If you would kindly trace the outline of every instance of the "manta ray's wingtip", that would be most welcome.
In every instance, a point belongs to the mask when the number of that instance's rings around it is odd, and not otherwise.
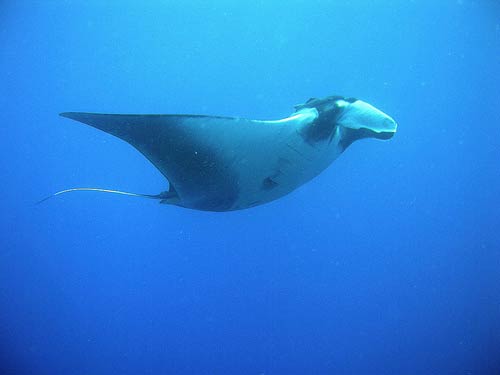
[[[79,114],[76,112],[62,112],[58,114],[60,115],[59,116],[72,119],[76,114]]]

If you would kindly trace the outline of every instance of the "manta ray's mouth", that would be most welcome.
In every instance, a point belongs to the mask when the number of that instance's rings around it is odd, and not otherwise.
[[[392,138],[396,132],[396,128],[395,126],[394,130],[375,131],[370,129],[365,128],[361,130],[364,130],[370,133],[370,134],[366,136],[370,137],[378,139],[387,140]]]
[[[369,128],[365,128],[373,133],[372,137],[379,139],[389,139],[393,137],[397,130],[398,125],[392,118],[384,114],[385,118],[379,126]]]
[[[393,119],[389,116],[385,114],[384,113],[385,118],[381,126],[374,129],[372,129],[376,132],[381,133],[390,133],[390,137],[391,137],[396,133],[398,125],[394,119]]]

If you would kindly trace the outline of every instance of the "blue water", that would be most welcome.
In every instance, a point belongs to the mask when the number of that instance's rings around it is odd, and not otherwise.
[[[0,208],[0,374],[500,374],[500,88],[500,5],[495,1],[251,1],[92,1],[1,1],[0,6],[0,174],[2,181]],[[57,116],[62,111],[129,113],[189,113],[271,119],[287,116],[298,102],[333,94],[357,97],[375,105],[399,121],[398,132],[390,142],[371,139],[356,142],[320,176],[281,200],[248,210],[226,213],[198,212],[136,198],[76,192],[34,206],[36,201],[60,189],[79,186],[94,186],[155,194],[168,188],[166,180],[145,158],[123,141],[84,125]]]

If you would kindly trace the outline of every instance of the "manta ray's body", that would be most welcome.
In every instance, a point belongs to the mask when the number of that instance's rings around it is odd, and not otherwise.
[[[91,188],[70,189],[63,191],[90,190],[113,192],[159,199],[161,202],[199,210],[224,211],[243,209],[262,204],[284,196],[313,178],[326,168],[355,140],[367,137],[387,139],[393,136],[397,126],[393,119],[367,103],[355,99],[335,96],[322,99],[311,99],[304,104],[295,107],[296,111],[290,116],[281,120],[265,121],[226,117],[191,115],[118,115],[69,112],[61,115],[87,124],[125,140],[142,153],[169,181],[169,191],[156,195],[145,195]]]

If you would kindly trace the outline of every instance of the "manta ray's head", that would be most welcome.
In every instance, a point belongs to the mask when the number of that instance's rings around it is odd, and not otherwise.
[[[366,138],[389,139],[393,137],[397,129],[397,123],[388,115],[371,105],[363,101],[353,99],[347,100],[341,99],[336,101],[336,105],[340,110],[336,121],[342,132],[342,143],[346,147],[354,141],[358,139]]]
[[[313,126],[306,127],[301,134],[308,143],[313,144],[316,142],[327,141],[331,143],[337,133],[340,137],[336,138],[343,150],[356,140],[364,138],[391,139],[397,129],[397,123],[388,115],[371,105],[363,101],[353,98],[347,98],[340,96],[330,96],[322,99],[313,98],[309,99],[306,103],[295,106],[296,111],[300,111],[307,110],[311,108],[317,111],[317,119],[313,122]]]

